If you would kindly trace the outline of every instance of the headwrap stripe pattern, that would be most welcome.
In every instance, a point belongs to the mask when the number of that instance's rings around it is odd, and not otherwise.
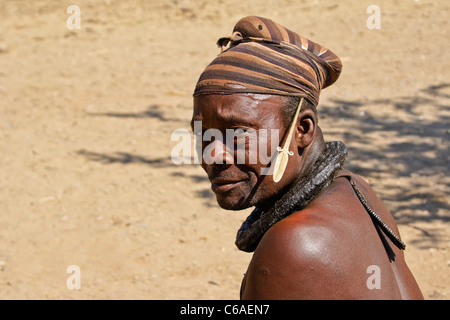
[[[225,71],[220,69],[215,70],[211,68],[208,72],[205,72],[205,76],[212,76],[219,80],[233,81],[237,81],[241,84],[247,84],[247,88],[251,90],[252,86],[256,89],[266,84],[256,75],[258,74],[248,70],[240,70],[229,68]],[[283,86],[288,86],[295,87],[295,84],[289,83],[288,81],[267,75],[266,76],[267,79],[276,81],[271,89],[272,90],[283,90],[286,88]],[[246,73],[244,76],[244,72]]]
[[[309,75],[314,71],[309,65],[296,65],[296,68],[293,68],[293,64],[278,65],[279,61],[273,59],[271,55],[266,55],[263,51],[255,52],[248,52],[248,50],[240,51],[240,48],[236,48],[236,55],[223,57],[220,61],[212,62],[210,66],[217,65],[215,64],[224,66],[228,65],[259,72],[263,76],[264,74],[271,75],[277,75],[281,80],[286,72],[291,78],[295,78],[298,72],[302,72],[306,81],[312,86],[314,81],[314,79]],[[272,67],[268,70],[266,62],[272,64]]]
[[[218,45],[222,47],[223,52],[217,56],[199,77],[193,96],[205,94],[261,93],[303,97],[308,100],[314,105],[318,104],[320,91],[336,81],[342,69],[341,60],[329,50],[266,18],[250,16],[242,19],[235,26],[231,37],[219,39]],[[224,49],[228,43],[230,48]]]

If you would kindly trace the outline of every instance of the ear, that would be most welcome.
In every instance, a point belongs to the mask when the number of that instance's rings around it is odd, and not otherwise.
[[[318,128],[317,123],[318,125],[318,120],[316,115],[312,109],[308,109],[300,111],[297,124],[297,143],[298,147],[303,149],[311,144],[314,139],[314,137]]]

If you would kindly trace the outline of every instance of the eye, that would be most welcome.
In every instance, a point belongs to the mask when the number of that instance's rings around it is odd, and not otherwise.
[[[250,141],[256,132],[254,129],[250,128],[235,128],[237,129],[233,129],[230,133],[231,134],[235,145],[244,145],[250,142]]]
[[[255,130],[251,128],[246,128],[238,127],[240,128],[235,128],[233,129],[234,133],[234,135],[238,136],[243,135],[247,135],[251,134],[256,131]]]

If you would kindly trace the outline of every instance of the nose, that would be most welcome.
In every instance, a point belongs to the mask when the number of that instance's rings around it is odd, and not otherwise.
[[[227,146],[222,139],[216,139],[210,143],[203,149],[202,154],[203,163],[210,166],[217,165],[232,165],[234,162],[234,158],[231,152]]]

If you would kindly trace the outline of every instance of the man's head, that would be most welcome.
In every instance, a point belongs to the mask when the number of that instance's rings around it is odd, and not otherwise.
[[[232,94],[228,95],[212,94],[196,96],[194,100],[194,109],[192,123],[199,120],[202,125],[202,138],[208,130],[214,129],[221,133],[222,139],[202,139],[202,154],[213,157],[209,163],[202,158],[202,167],[206,172],[212,184],[212,190],[216,195],[219,205],[225,209],[238,210],[253,206],[264,208],[268,206],[275,200],[297,179],[303,175],[309,164],[313,161],[323,148],[323,136],[317,124],[318,120],[314,108],[305,107],[300,111],[298,119],[294,127],[294,132],[289,149],[294,153],[290,158],[285,173],[279,182],[275,184],[268,170],[274,162],[268,162],[262,155],[272,155],[277,153],[276,148],[284,142],[293,117],[292,110],[294,105],[298,98],[260,94]],[[245,150],[245,161],[239,161],[239,150]],[[250,161],[250,155],[253,151],[257,153],[256,161]],[[239,133],[232,136],[226,134],[231,129]],[[228,137],[235,141],[227,141]],[[208,147],[211,151],[205,152]]]
[[[236,24],[231,37],[219,39],[218,44],[222,49],[222,53],[208,65],[198,80],[194,93],[194,103],[193,124],[202,122],[202,155],[208,154],[207,159],[203,158],[202,165],[212,183],[212,188],[220,205],[226,209],[238,210],[253,206],[264,208],[269,206],[283,194],[295,180],[301,177],[324,148],[323,136],[317,124],[317,115],[315,109],[318,103],[320,91],[335,82],[340,73],[342,65],[338,57],[329,50],[268,19],[257,17],[245,17]],[[284,146],[293,117],[301,99],[303,103],[297,120],[293,126],[293,138],[287,141],[291,153],[286,170],[278,182],[274,181],[267,170],[274,163],[273,158],[266,161],[261,156],[261,147],[270,155],[277,154],[277,147]],[[238,154],[233,146],[245,148],[245,161],[242,161],[242,153]],[[255,162],[249,153],[256,148],[259,153]],[[230,137],[226,134],[230,130],[237,130],[239,135]],[[213,138],[212,130],[217,133]],[[271,138],[277,134],[276,140]]]

